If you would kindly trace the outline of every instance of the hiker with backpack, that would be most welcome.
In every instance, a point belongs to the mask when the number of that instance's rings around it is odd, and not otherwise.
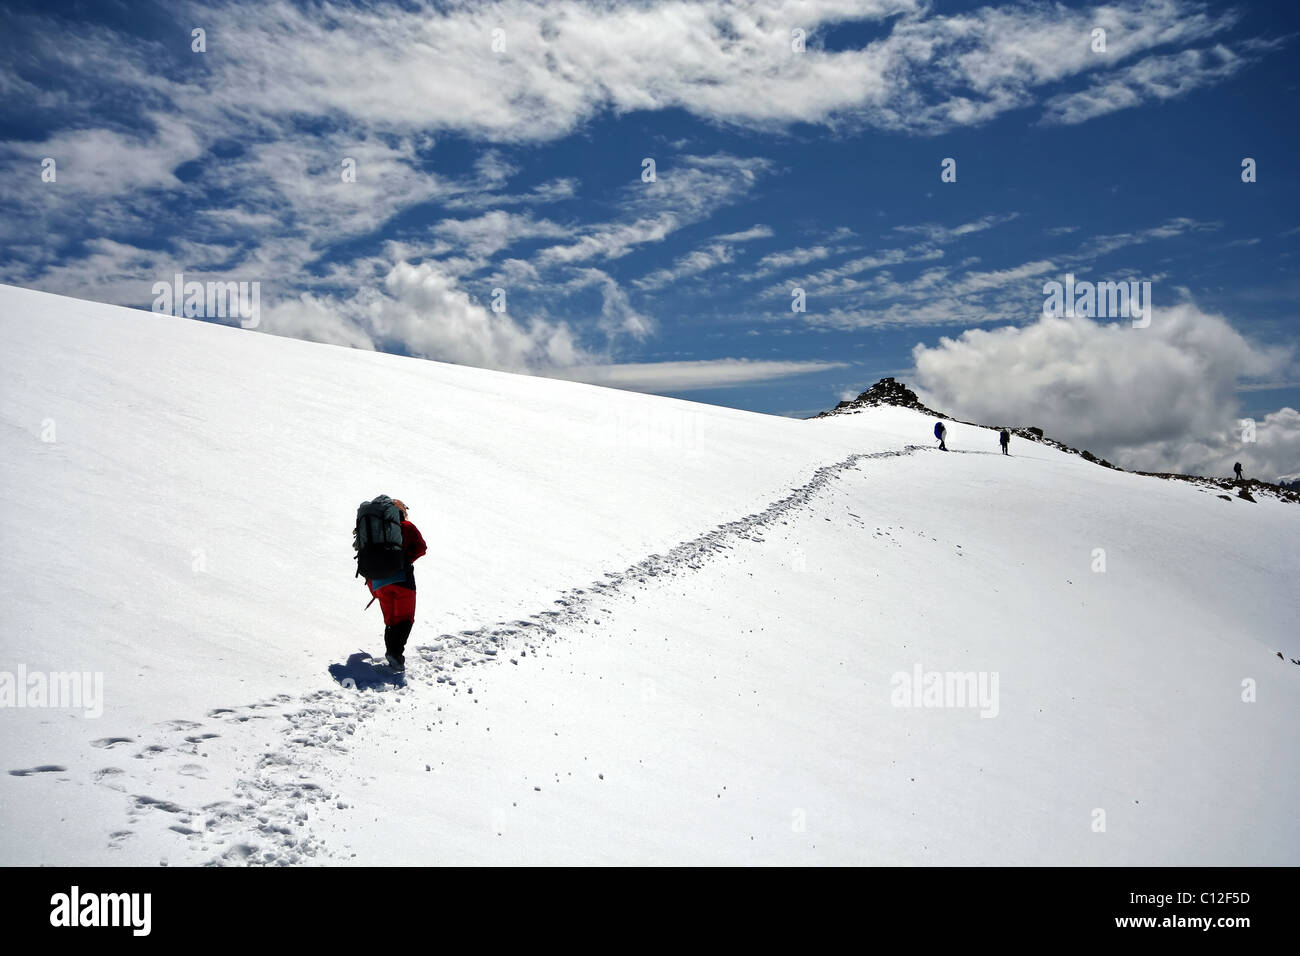
[[[1009,455],[1010,432],[1006,429],[1002,429],[1000,435],[1000,443],[1003,455]]]
[[[934,435],[939,441],[939,450],[948,451],[945,441],[946,435],[946,427],[942,421],[937,421],[934,427]]]
[[[1243,480],[1243,468],[1242,463],[1238,462],[1234,464],[1234,469],[1236,480],[1240,481]]]
[[[404,671],[404,649],[414,623],[417,592],[412,563],[427,552],[426,544],[415,524],[407,520],[408,508],[402,501],[380,495],[372,501],[362,503],[358,509],[354,538],[357,561],[357,576],[363,577],[375,600],[379,601],[385,625],[384,638],[387,663],[396,671]]]

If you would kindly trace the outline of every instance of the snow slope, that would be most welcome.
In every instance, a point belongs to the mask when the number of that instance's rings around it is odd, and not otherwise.
[[[1294,721],[1300,694],[1296,632],[1299,508],[1275,501],[1223,501],[1186,486],[1107,470],[1021,441],[1003,458],[992,431],[951,423],[948,456],[934,450],[927,418],[901,408],[802,422],[630,393],[340,349],[0,286],[3,368],[0,390],[0,671],[102,673],[103,716],[68,707],[0,708],[0,862],[52,864],[343,863],[1298,863]],[[431,550],[417,565],[420,599],[407,688],[386,683],[356,655],[381,648],[379,612],[352,573],[349,531],[357,503],[382,491],[405,499]],[[977,706],[900,706],[901,676],[916,671],[973,675],[998,692]]]

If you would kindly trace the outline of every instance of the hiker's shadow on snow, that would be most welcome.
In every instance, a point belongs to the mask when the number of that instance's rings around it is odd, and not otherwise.
[[[393,673],[377,668],[371,661],[368,654],[361,652],[351,655],[345,664],[335,663],[330,665],[328,669],[331,676],[342,686],[349,689],[364,690],[382,690],[402,685],[400,681]]]

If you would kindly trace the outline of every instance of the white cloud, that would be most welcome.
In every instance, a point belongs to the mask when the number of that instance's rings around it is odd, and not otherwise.
[[[1125,465],[1152,470],[1213,462],[1207,450],[1235,430],[1240,408],[1235,391],[1239,380],[1277,377],[1295,360],[1290,350],[1259,345],[1246,339],[1223,319],[1187,303],[1154,310],[1149,328],[1133,328],[1130,323],[1107,325],[1090,320],[1041,317],[1031,326],[966,331],[956,338],[942,338],[937,346],[918,345],[913,351],[919,391],[932,406],[975,421],[1041,426],[1052,436]],[[1300,458],[1286,459],[1286,450],[1259,466],[1296,471]],[[1259,450],[1237,444],[1238,460],[1256,462]],[[1289,435],[1289,416],[1277,420],[1277,434]],[[1289,439],[1280,439],[1275,447],[1285,450]]]
[[[510,205],[540,205],[558,202],[574,198],[577,194],[578,180],[572,177],[561,177],[540,183],[523,193],[506,193],[486,189],[476,192],[453,196],[443,201],[443,205],[449,209],[458,209],[497,208]]]
[[[548,220],[534,220],[530,214],[515,214],[500,210],[494,210],[472,219],[463,220],[443,219],[432,227],[433,233],[450,241],[472,258],[485,260],[514,243],[524,239],[566,237],[572,230]]]
[[[738,232],[718,235],[712,238],[719,241],[739,243],[764,238],[769,238],[774,235],[773,231],[769,226],[758,224],[748,229]]]
[[[952,287],[952,294],[961,295],[1001,287],[1028,278],[1042,275],[1051,272],[1056,266],[1049,260],[1037,260],[1007,269],[968,273]]]
[[[265,332],[339,344],[396,351],[441,361],[514,371],[540,371],[592,361],[593,356],[579,347],[568,324],[539,321],[518,322],[507,313],[497,313],[476,301],[435,263],[399,263],[389,271],[381,289],[365,288],[350,298],[306,295],[266,308],[260,327]]]
[[[91,201],[91,197],[114,196],[131,190],[155,188],[182,190],[184,185],[174,176],[177,167],[200,156],[204,151],[198,136],[186,118],[153,113],[145,117],[154,127],[149,134],[130,135],[114,130],[99,128],[60,131],[42,142],[22,141],[7,143],[7,151],[16,156],[6,173],[15,176],[18,162],[29,166],[28,177],[38,180],[42,160],[47,157],[55,160],[57,176],[55,184],[42,184],[45,188],[71,194],[81,203]]]
[[[1087,90],[1057,95],[1045,103],[1044,123],[1064,125],[1077,124],[1119,110],[1134,107],[1151,100],[1161,101],[1182,96],[1195,89],[1218,82],[1232,75],[1250,61],[1221,44],[1208,49],[1190,49],[1169,55],[1148,57],[1124,69],[1097,79]]]
[[[1234,12],[1212,13],[1195,0],[1120,0],[1104,7],[1074,10],[1061,5],[1016,2],[953,13],[936,12],[926,0],[650,0],[650,3],[496,0],[481,3],[292,4],[286,0],[249,0],[193,9],[189,20],[203,20],[211,39],[203,70],[177,83],[152,75],[145,67],[156,51],[106,30],[47,31],[60,38],[29,55],[69,71],[129,84],[149,103],[169,100],[198,124],[234,118],[275,125],[296,116],[334,117],[364,129],[402,134],[446,131],[480,141],[508,143],[555,140],[605,112],[680,109],[712,122],[782,129],[798,122],[933,132],[979,123],[1034,102],[1041,88],[1106,71],[1107,83],[1118,82],[1141,99],[1178,88],[1177,66],[1196,70],[1195,86],[1223,76],[1223,66],[1196,49],[1148,58],[1111,80],[1118,64],[1160,47],[1188,46],[1229,28],[1237,21]],[[801,53],[793,53],[789,30],[797,24],[815,37],[819,30],[864,23],[888,32],[859,49],[830,51],[814,43]],[[1122,98],[1097,93],[1098,86],[1053,100],[1052,117],[1094,115],[1102,102],[1115,109]],[[1096,25],[1108,28],[1108,52],[1091,52],[1090,35]],[[492,29],[504,30],[505,51],[492,51]],[[22,88],[12,72],[3,80],[4,88]],[[1267,44],[1243,44],[1246,51],[1269,48]]]
[[[776,270],[803,265],[829,257],[832,253],[832,249],[823,245],[818,245],[811,247],[798,247],[783,251],[769,254],[760,259],[758,265],[761,271],[754,275],[764,275]]]
[[[1242,463],[1244,476],[1272,482],[1295,472],[1300,462],[1300,412],[1289,406],[1269,413],[1255,423],[1255,441],[1243,441],[1243,429],[1236,421],[1229,427],[1196,440],[1163,442],[1137,449],[1130,453],[1136,467],[1150,471],[1172,470],[1185,473],[1231,477],[1235,462]]]
[[[727,154],[678,157],[673,164],[658,167],[657,181],[649,183],[638,182],[624,190],[622,205],[629,219],[585,226],[574,241],[549,247],[538,252],[537,263],[542,266],[570,264],[598,259],[622,258],[640,245],[660,241],[683,227],[706,219],[720,208],[749,193],[762,175],[770,171],[773,164],[766,159],[737,157]]]
[[[580,366],[551,372],[551,376],[636,391],[665,392],[699,390],[732,387],[845,367],[847,363],[815,361],[772,361],[741,359],[708,360]]]
[[[666,213],[625,223],[606,224],[593,228],[574,242],[549,247],[538,253],[537,260],[540,265],[570,264],[597,259],[616,259],[627,255],[640,245],[661,241],[683,224],[672,215]]]
[[[932,261],[943,258],[945,254],[940,247],[1016,219],[1019,213],[993,214],[951,227],[933,223],[895,226],[894,231],[924,236],[924,241],[909,247],[880,250],[841,263],[835,266],[791,280],[811,294],[822,296],[840,296],[869,289],[878,299],[883,283],[890,283],[888,295],[916,297],[915,293],[924,290],[927,294],[931,285],[945,274],[932,271],[926,274],[910,289],[894,284],[888,273],[870,282],[852,278],[863,273],[912,262]],[[745,279],[760,278],[785,268],[804,264],[844,252],[844,248],[830,248],[819,245],[769,254],[760,261],[758,269],[739,278]],[[1020,277],[1015,271],[967,274],[966,283],[950,291],[957,295],[1002,284]],[[852,321],[853,311],[837,306],[833,311],[837,317],[830,324],[844,325],[863,324],[891,324],[899,318],[896,312],[885,322],[879,321],[883,313],[875,308],[861,314],[870,317],[859,324]],[[769,297],[789,295],[788,282],[765,288],[763,295]],[[823,322],[820,317],[809,317],[815,324]],[[1024,269],[1039,264],[1018,267]]]
[[[734,257],[734,249],[727,243],[717,242],[695,250],[679,258],[669,267],[656,270],[633,282],[641,290],[654,290],[673,284],[681,279],[700,274],[717,266],[731,262]]]
[[[1101,257],[1119,249],[1152,241],[1179,237],[1193,233],[1216,230],[1222,226],[1218,222],[1201,222],[1185,217],[1179,217],[1167,221],[1161,225],[1129,233],[1096,236],[1083,243],[1078,249],[1074,257],[1078,259],[1088,259]]]
[[[1018,218],[1018,212],[1002,215],[989,215],[975,221],[964,223],[954,227],[948,227],[938,224],[901,225],[893,227],[895,231],[922,235],[928,241],[941,244],[951,242],[961,237],[986,230]]]
[[[796,276],[783,283],[777,283],[765,289],[763,295],[772,297],[789,296],[791,284],[801,287],[810,295],[834,295],[854,291],[866,284],[850,277],[892,265],[910,262],[937,260],[944,256],[943,250],[926,244],[921,244],[907,248],[883,250],[849,260],[833,267],[800,277]]]
[[[599,269],[585,268],[578,271],[575,277],[566,284],[569,291],[592,285],[599,286],[602,296],[602,306],[598,327],[612,341],[622,334],[638,340],[644,339],[654,331],[656,324],[652,318],[639,312],[632,306],[626,293],[611,276]]]

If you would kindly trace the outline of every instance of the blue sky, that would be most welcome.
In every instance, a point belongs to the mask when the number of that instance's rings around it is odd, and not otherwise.
[[[633,388],[778,414],[811,415],[887,374],[902,377],[960,416],[1039,425],[1132,466],[1218,471],[1241,459],[1263,478],[1300,471],[1300,379],[1295,318],[1300,220],[1295,113],[1300,16],[1291,4],[1234,5],[1161,0],[1106,4],[841,2],[535,4],[513,0],[478,4],[9,3],[0,40],[0,282],[149,309],[154,283],[172,276],[261,282],[259,331]],[[1043,320],[1043,284],[1069,274],[1096,281],[1149,280],[1155,309],[1149,328],[1118,318]],[[1258,439],[1242,446],[1239,420],[1257,419]],[[956,160],[956,182],[940,181],[943,159]],[[56,160],[57,182],[41,181],[43,159]],[[1256,160],[1256,182],[1242,183],[1243,158]],[[807,311],[791,312],[792,289],[804,289]],[[356,160],[356,182],[341,181],[343,159]],[[490,309],[495,288],[506,290],[506,312]],[[205,29],[205,51],[192,50],[192,28]],[[656,182],[642,181],[644,159],[655,160]]]

